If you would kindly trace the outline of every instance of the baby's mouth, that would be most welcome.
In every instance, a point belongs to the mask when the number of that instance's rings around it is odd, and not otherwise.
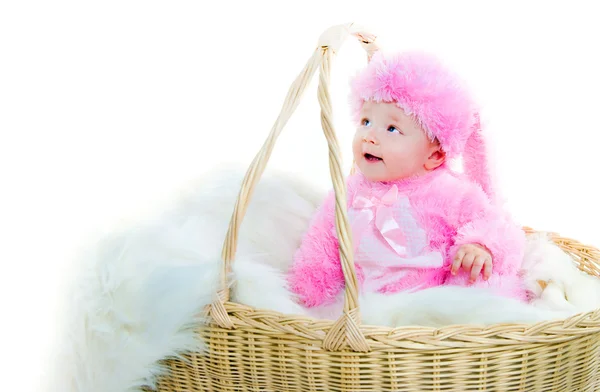
[[[364,157],[368,162],[375,162],[382,161],[382,158],[378,157],[368,153],[366,153],[365,152]]]

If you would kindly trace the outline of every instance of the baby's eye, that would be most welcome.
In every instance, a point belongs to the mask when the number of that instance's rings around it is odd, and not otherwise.
[[[398,129],[394,126],[389,126],[387,130],[389,131],[387,132],[394,132],[401,133],[399,129]]]
[[[367,119],[366,118],[361,121],[361,125],[365,126],[369,126],[371,122]]]

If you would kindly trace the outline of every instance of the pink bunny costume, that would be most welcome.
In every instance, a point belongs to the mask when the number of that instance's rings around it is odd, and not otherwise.
[[[468,285],[469,272],[462,270],[453,276],[449,271],[457,248],[464,244],[481,244],[489,250],[493,259],[493,273],[489,280],[478,279],[473,285],[487,287],[500,294],[525,300],[526,294],[519,272],[524,253],[525,233],[499,205],[491,182],[483,138],[481,134],[478,111],[464,83],[433,57],[422,53],[401,53],[386,55],[378,51],[366,67],[352,81],[351,105],[354,113],[358,113],[365,101],[392,102],[412,116],[431,138],[437,138],[448,159],[463,157],[464,173],[456,173],[445,164],[424,175],[383,182],[370,181],[359,172],[347,178],[348,214],[353,236],[354,259],[361,290],[385,293],[416,290],[442,285]],[[310,307],[331,302],[344,287],[335,222],[335,198],[332,191],[317,212],[296,253],[288,278],[291,290],[298,295],[303,304]]]

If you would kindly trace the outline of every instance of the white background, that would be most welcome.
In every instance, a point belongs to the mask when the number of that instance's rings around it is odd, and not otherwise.
[[[496,144],[497,165],[503,190],[514,216],[524,225],[554,231],[600,248],[599,214],[597,195],[600,88],[598,48],[600,33],[595,2],[508,1],[488,2],[375,1],[269,2],[148,1],[40,2],[14,1],[0,4],[0,167],[2,190],[0,207],[3,314],[0,358],[4,385],[13,383],[16,390],[40,390],[38,384],[54,330],[61,283],[78,248],[123,218],[132,219],[164,204],[179,189],[200,174],[232,161],[246,166],[262,144],[278,114],[288,88],[313,51],[322,31],[332,25],[354,21],[371,27],[378,33],[382,47],[398,49],[418,48],[437,52],[468,78],[485,106],[485,117]],[[327,146],[320,126],[315,80],[282,135],[269,166],[300,173],[328,187]],[[334,61],[332,90],[337,130],[348,168],[351,136],[347,107],[347,79],[366,62],[359,44],[348,40]]]

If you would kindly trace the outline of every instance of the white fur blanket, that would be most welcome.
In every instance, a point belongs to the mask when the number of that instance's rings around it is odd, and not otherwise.
[[[212,302],[217,287],[221,248],[243,175],[243,171],[228,171],[202,180],[168,212],[104,239],[82,259],[70,295],[62,351],[56,361],[56,374],[51,391],[92,392],[120,392],[137,390],[141,385],[152,385],[161,370],[156,361],[186,350],[202,351],[203,343],[194,336],[193,325],[203,321],[196,318],[203,307]],[[324,191],[283,175],[264,176],[256,190],[241,228],[237,257],[233,269],[234,284],[233,300],[254,307],[316,317],[337,318],[341,311],[339,303],[308,312],[296,304],[285,287],[282,272],[286,270],[314,211],[324,196]],[[370,294],[361,296],[363,323],[380,325],[421,325],[438,326],[461,323],[533,322],[567,316],[583,308],[598,307],[599,295],[586,302],[559,301],[553,296],[546,298],[540,288],[538,302],[533,306],[493,296],[481,290],[443,287],[414,293],[389,296]],[[570,290],[569,298],[582,299],[576,290],[578,279],[566,255],[540,235],[530,242],[529,283],[536,286],[538,278],[553,281],[558,293]],[[544,266],[550,256],[555,266],[561,265],[560,274],[549,274]],[[597,290],[597,281],[582,276],[580,280]],[[561,278],[566,275],[574,277],[567,282]]]

